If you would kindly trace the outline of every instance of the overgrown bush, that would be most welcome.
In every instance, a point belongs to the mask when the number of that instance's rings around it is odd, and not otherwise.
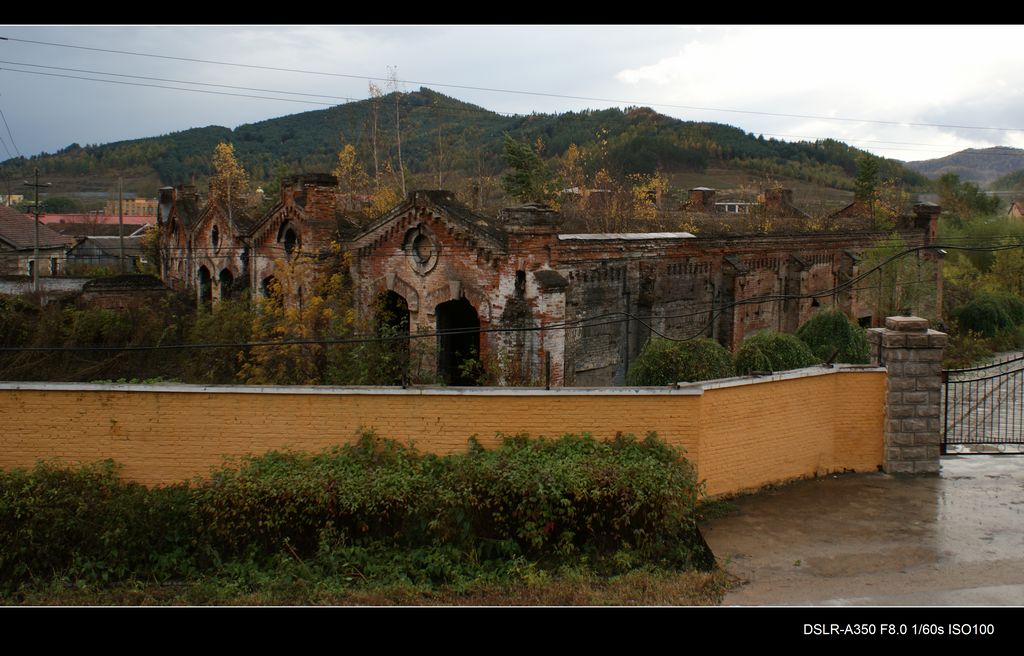
[[[247,296],[241,299],[222,300],[213,310],[197,314],[187,334],[187,341],[192,344],[243,344],[250,340],[254,316]],[[186,379],[191,382],[222,384],[237,383],[245,353],[239,346],[212,349],[191,349],[184,351],[189,355],[184,364]]]
[[[440,457],[421,453],[367,432],[355,443],[314,454],[272,453],[218,468],[207,481],[151,489],[121,481],[113,462],[73,468],[41,463],[35,469],[0,472],[0,589],[9,594],[25,583],[48,583],[55,578],[74,583],[103,584],[129,580],[187,579],[201,574],[249,579],[301,567],[306,575],[339,577],[356,585],[366,581],[447,583],[488,573],[504,577],[521,568],[586,562],[597,571],[613,572],[648,566],[711,568],[714,562],[695,525],[695,507],[701,490],[694,469],[679,452],[651,435],[641,441],[625,435],[604,443],[585,436],[530,440],[525,436],[507,437],[499,448],[485,451],[473,441],[469,453]]]
[[[772,372],[783,371],[810,366],[819,362],[809,346],[795,336],[790,334],[769,330],[755,333],[746,337],[735,354],[735,366],[738,374],[745,375],[755,371]]]
[[[181,341],[180,320],[185,308],[178,297],[169,297],[151,305],[118,310],[75,307],[67,301],[50,303],[41,307],[24,302],[0,302],[0,324],[1,338],[13,345],[47,350],[0,353],[0,380],[90,381],[98,379],[124,379],[177,378],[181,373],[183,355],[177,351],[164,351],[157,357],[150,351],[117,348],[175,344]],[[15,330],[8,330],[7,325],[20,319],[23,323]]]
[[[982,293],[969,302],[953,311],[952,318],[962,330],[975,332],[986,337],[993,337],[999,332],[1013,329],[1024,322],[1024,299],[1008,293]]]
[[[646,386],[667,385],[683,381],[693,382],[728,377],[734,375],[734,365],[729,351],[714,340],[707,338],[701,338],[685,341],[674,341],[657,337],[651,337],[637,358],[631,364],[625,380],[628,385]]]
[[[378,438],[367,432],[354,444],[336,447],[314,455],[274,452],[242,460],[237,466],[226,466],[214,472],[211,479],[195,491],[197,512],[203,523],[205,538],[223,558],[253,557],[265,558],[287,549],[303,556],[314,554],[323,538],[347,544],[364,544],[378,540],[403,543],[422,538],[423,518],[433,513],[432,498],[435,481],[431,479],[433,456],[423,456],[395,442]]]
[[[163,579],[183,576],[195,568],[196,527],[187,486],[182,485],[148,490],[143,486],[122,481],[118,475],[118,468],[111,460],[99,463],[75,467],[40,462],[33,470],[17,469],[0,474],[0,585],[10,590],[30,578],[60,576],[87,582],[113,582],[128,578]]]
[[[868,364],[870,355],[866,330],[853,323],[842,311],[835,309],[824,309],[817,312],[798,328],[796,336],[810,347],[815,356],[822,360],[828,360],[834,352],[838,352],[833,362],[860,364]]]
[[[31,326],[35,321],[38,314],[38,309],[20,297],[15,296],[0,295],[0,345],[8,347],[23,346],[31,335]]]
[[[501,448],[493,450],[476,449],[452,462],[444,488],[449,496],[445,540],[471,540],[476,550],[494,544],[514,545],[515,551],[533,558],[575,558],[586,553],[594,562],[613,552],[633,554],[638,560],[680,567],[710,567],[709,556],[696,529],[694,510],[700,490],[694,468],[677,451],[650,434],[643,440],[621,435],[609,442],[598,442],[588,435],[532,440],[523,435],[504,438]]]

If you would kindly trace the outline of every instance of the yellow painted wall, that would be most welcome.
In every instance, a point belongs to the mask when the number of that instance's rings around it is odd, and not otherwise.
[[[419,450],[446,453],[463,450],[474,433],[485,446],[497,444],[496,434],[526,432],[533,436],[589,432],[598,438],[610,438],[618,431],[642,436],[653,430],[663,439],[686,450],[712,495],[744,490],[779,481],[839,470],[873,470],[881,463],[885,388],[884,371],[841,371],[805,378],[666,392],[662,390],[624,393],[568,389],[530,392],[421,390],[354,393],[350,390],[266,390],[258,394],[179,386],[133,386],[0,384],[0,468],[31,467],[39,458],[81,462],[111,458],[124,465],[124,476],[148,484],[166,484],[205,475],[227,457],[277,450],[313,451],[354,439],[360,427],[374,428],[379,435],[414,443]]]
[[[706,390],[702,397],[699,472],[707,481],[707,494],[714,495],[754,489],[782,481],[840,471],[874,471],[882,463],[886,380],[884,372],[864,371],[783,380]]]

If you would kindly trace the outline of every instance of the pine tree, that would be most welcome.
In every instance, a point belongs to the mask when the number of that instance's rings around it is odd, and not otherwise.
[[[504,157],[511,171],[503,177],[502,184],[506,193],[522,202],[549,202],[555,197],[557,190],[554,177],[549,168],[540,155],[543,145],[539,139],[534,147],[513,138],[506,133],[504,137]]]
[[[871,203],[875,200],[879,184],[879,164],[877,158],[867,153],[865,153],[857,159],[857,174],[855,180],[855,191],[856,199],[864,202]]]

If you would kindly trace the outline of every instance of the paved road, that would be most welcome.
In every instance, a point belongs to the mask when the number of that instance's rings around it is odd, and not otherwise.
[[[947,448],[950,453],[966,452],[981,453],[1024,453],[1024,390],[1024,363],[1019,352],[998,354],[995,362],[1009,362],[1004,366],[952,375],[947,388],[946,408],[944,416],[951,444]]]
[[[897,477],[884,474],[845,475],[801,482],[738,499],[732,514],[702,524],[702,532],[719,561],[743,583],[725,597],[726,605],[1024,605],[1024,456],[970,456],[944,457],[939,477]]]

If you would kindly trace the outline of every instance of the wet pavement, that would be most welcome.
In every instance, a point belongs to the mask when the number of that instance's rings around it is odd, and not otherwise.
[[[1024,605],[1024,456],[975,455],[943,458],[940,476],[911,477],[870,474],[841,475],[800,482],[735,499],[728,515],[702,523],[701,531],[720,563],[742,583],[726,595],[722,605]]]

